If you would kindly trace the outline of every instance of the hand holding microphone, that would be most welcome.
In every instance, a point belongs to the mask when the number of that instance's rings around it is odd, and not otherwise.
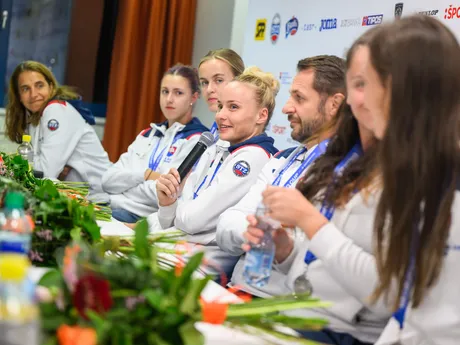
[[[172,167],[167,174],[161,175],[157,180],[156,186],[159,205],[163,207],[172,205],[178,198],[181,192],[187,176],[193,167],[209,146],[214,143],[214,136],[209,132],[204,132],[197,143],[176,171],[176,169]]]

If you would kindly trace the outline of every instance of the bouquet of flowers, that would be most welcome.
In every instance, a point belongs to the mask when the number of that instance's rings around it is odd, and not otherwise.
[[[99,244],[90,248],[76,242],[68,246],[63,254],[63,261],[59,269],[48,272],[41,280],[37,289],[39,298],[42,323],[42,330],[46,337],[45,344],[101,345],[110,344],[128,345],[132,344],[189,345],[197,345],[204,344],[204,337],[195,327],[195,323],[201,321],[243,329],[247,332],[266,332],[284,339],[293,339],[302,344],[313,344],[313,342],[300,339],[295,336],[280,332],[277,327],[282,325],[298,329],[320,329],[326,324],[326,320],[291,317],[279,314],[279,311],[301,308],[312,308],[325,307],[329,304],[303,296],[255,300],[246,303],[232,304],[205,301],[199,296],[210,278],[196,278],[193,274],[202,261],[202,253],[194,255],[185,266],[176,265],[161,259],[157,252],[157,247],[151,246],[148,240],[148,227],[145,221],[138,224],[135,230],[134,251],[132,255],[106,255],[108,242]],[[161,237],[157,237],[157,241],[161,241]]]

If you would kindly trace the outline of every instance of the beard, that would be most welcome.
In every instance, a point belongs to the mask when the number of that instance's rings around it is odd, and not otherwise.
[[[316,118],[305,123],[301,118],[300,121],[300,128],[291,132],[291,138],[297,142],[302,143],[306,141],[320,130],[324,126],[327,121],[325,113],[319,113],[319,116]]]

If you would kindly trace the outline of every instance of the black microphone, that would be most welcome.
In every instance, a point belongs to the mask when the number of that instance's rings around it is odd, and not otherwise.
[[[208,132],[203,132],[199,140],[185,159],[177,169],[180,176],[181,181],[184,179],[209,146],[211,146],[214,142],[214,137],[212,133]]]

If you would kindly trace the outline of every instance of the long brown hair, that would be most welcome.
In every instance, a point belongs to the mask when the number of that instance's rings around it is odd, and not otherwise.
[[[391,95],[386,133],[381,143],[381,164],[383,189],[375,220],[377,266],[380,280],[373,296],[374,300],[383,295],[387,301],[390,289],[396,280],[398,294],[393,302],[393,308],[397,309],[405,283],[405,277],[413,254],[415,259],[414,279],[410,296],[414,307],[419,306],[428,289],[437,279],[441,271],[446,243],[450,231],[451,211],[459,170],[458,132],[460,101],[460,48],[453,33],[439,21],[427,16],[411,16],[384,26],[376,34],[369,44],[371,62],[384,86],[389,85],[387,91]],[[410,247],[418,243],[415,251]]]
[[[325,153],[314,162],[306,175],[304,179],[300,180],[297,187],[303,194],[308,199],[313,202],[325,202],[330,205],[338,206],[342,206],[347,203],[356,190],[361,190],[370,184],[375,177],[376,163],[376,145],[372,145],[361,157],[348,165],[341,177],[331,185],[335,168],[345,157],[352,148],[360,139],[360,135],[357,121],[353,115],[350,106],[344,101],[342,107],[340,116],[335,116],[338,120],[337,129],[334,136],[331,140]],[[350,68],[351,61],[358,47],[367,44],[372,36],[372,32],[368,31],[356,41],[348,51],[346,62],[346,69]],[[327,193],[320,193],[320,191],[326,191],[327,188]]]
[[[10,79],[8,91],[8,103],[6,107],[6,116],[5,120],[6,134],[10,140],[18,143],[22,143],[22,137],[28,124],[31,123],[36,126],[39,123],[42,111],[47,104],[49,100],[55,98],[63,100],[70,100],[79,98],[78,94],[71,88],[67,86],[63,86],[59,85],[51,71],[44,65],[35,61],[24,61],[16,67]],[[18,81],[20,74],[26,71],[37,72],[41,74],[52,89],[49,99],[45,101],[40,111],[34,114],[30,114],[29,122],[27,118],[27,112],[28,112],[20,100]]]

